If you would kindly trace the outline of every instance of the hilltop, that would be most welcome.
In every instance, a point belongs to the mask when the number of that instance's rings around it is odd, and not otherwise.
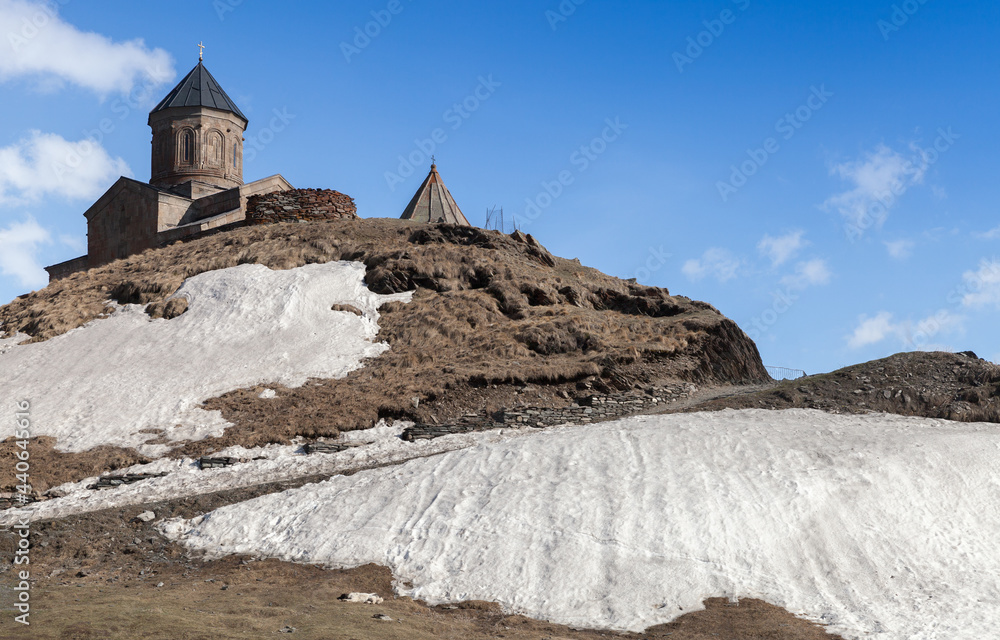
[[[736,325],[708,304],[606,275],[573,261],[553,256],[531,236],[443,224],[431,225],[391,219],[357,219],[332,222],[292,223],[247,227],[153,250],[60,280],[0,308],[0,321],[8,337],[20,333],[39,343],[116,313],[116,305],[140,304],[152,318],[174,319],[185,312],[186,298],[170,298],[188,277],[247,263],[281,270],[339,260],[363,262],[367,287],[379,295],[415,291],[412,301],[381,306],[378,338],[388,343],[389,350],[343,378],[316,380],[295,389],[277,388],[275,398],[260,398],[261,388],[238,389],[206,403],[206,409],[218,409],[232,425],[221,437],[192,441],[173,450],[172,456],[201,455],[233,444],[248,447],[287,442],[296,437],[317,438],[372,427],[380,419],[403,419],[421,423],[447,422],[472,411],[488,413],[521,406],[566,407],[577,395],[624,392],[679,380],[700,385],[761,383],[769,380],[755,345]],[[147,459],[130,449],[111,446],[71,455],[50,451],[52,476],[38,479],[51,486]],[[37,443],[50,450],[51,441]]]

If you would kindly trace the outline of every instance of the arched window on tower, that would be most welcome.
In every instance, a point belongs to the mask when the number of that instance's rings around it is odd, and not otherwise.
[[[233,146],[232,165],[235,170],[237,167],[238,143],[234,141]]]
[[[224,166],[224,139],[220,132],[213,130],[208,134],[208,160],[209,166],[223,168]]]
[[[192,164],[193,160],[194,145],[193,136],[193,132],[189,130],[185,130],[181,132],[180,137],[179,151],[180,161],[183,164]]]

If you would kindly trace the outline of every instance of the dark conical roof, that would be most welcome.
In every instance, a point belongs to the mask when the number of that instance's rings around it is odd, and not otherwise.
[[[422,222],[442,222],[467,226],[471,226],[466,218],[459,208],[437,170],[436,165],[432,164],[430,173],[418,190],[402,215],[400,219],[410,219]]]
[[[151,113],[175,107],[204,107],[231,112],[243,119],[248,120],[225,92],[200,60],[195,68],[153,109]]]

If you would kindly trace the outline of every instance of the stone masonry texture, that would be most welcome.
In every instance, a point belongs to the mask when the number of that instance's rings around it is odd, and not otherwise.
[[[332,220],[358,219],[354,201],[350,196],[333,190],[323,189],[295,189],[252,196],[247,202],[246,225],[272,224],[284,222],[298,222]]]

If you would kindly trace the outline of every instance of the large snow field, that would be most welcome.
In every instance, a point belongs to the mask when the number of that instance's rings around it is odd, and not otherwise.
[[[331,262],[275,272],[262,265],[244,265],[200,274],[187,280],[175,295],[189,299],[188,312],[172,320],[148,318],[141,305],[124,305],[110,316],[41,343],[15,345],[13,339],[0,343],[0,380],[11,417],[17,400],[30,399],[34,436],[55,436],[59,450],[77,452],[105,444],[136,448],[150,456],[164,453],[166,445],[142,445],[159,434],[139,431],[161,429],[168,440],[193,440],[220,434],[229,425],[219,413],[200,409],[201,402],[236,389],[267,383],[301,387],[309,377],[337,378],[359,367],[364,358],[377,356],[389,347],[375,341],[379,306],[389,300],[409,300],[411,293],[388,296],[371,293],[364,284],[365,265],[354,262]],[[0,440],[13,434],[13,420],[0,421]],[[330,309],[337,303],[354,305],[364,316]]]
[[[638,417],[593,426],[556,428],[525,437],[482,442],[469,448],[331,480],[229,506],[192,520],[172,520],[160,525],[165,534],[211,557],[240,553],[341,567],[374,562],[390,567],[399,580],[413,583],[399,592],[434,603],[470,599],[496,600],[512,610],[563,624],[640,630],[697,609],[705,596],[758,597],[820,622],[848,638],[975,640],[996,636],[1000,627],[1000,516],[997,466],[1000,432],[995,426],[886,415],[842,416],[807,410],[749,410]]]

